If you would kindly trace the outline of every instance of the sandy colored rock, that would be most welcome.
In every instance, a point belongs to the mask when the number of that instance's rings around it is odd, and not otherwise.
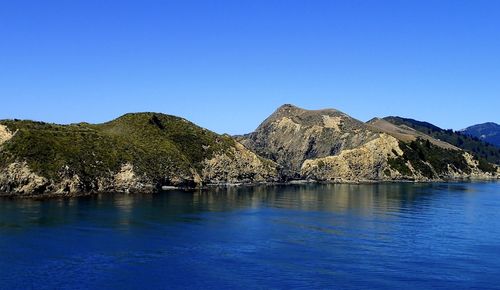
[[[5,126],[0,124],[0,145],[8,141],[13,137],[13,133],[11,133],[9,129]]]
[[[384,171],[389,168],[387,164],[388,157],[396,157],[403,153],[399,147],[399,141],[395,138],[386,134],[381,134],[378,138],[368,142],[358,148],[342,151],[339,155],[307,160],[303,163],[301,170],[301,174],[307,179],[321,180],[326,181],[347,181],[378,180],[389,179],[391,176],[384,175]]]
[[[208,184],[223,184],[246,183],[277,182],[278,180],[277,164],[263,159],[247,149],[241,143],[236,143],[230,152],[215,155],[210,159],[205,161],[201,176],[203,183]]]
[[[341,131],[341,126],[343,122],[342,119],[342,117],[338,116],[332,117],[327,115],[323,115],[323,119],[324,127],[327,128],[332,128],[339,132]]]
[[[123,164],[119,172],[114,175],[114,180],[113,184],[115,189],[118,191],[127,191],[131,188],[133,188],[137,187],[137,184],[139,180],[136,176],[134,172],[134,168],[132,164],[128,163],[124,164]]]
[[[82,191],[82,184],[79,176],[77,175],[72,175],[74,176],[62,178],[62,181],[58,182],[59,183],[53,185],[54,190],[53,191],[58,194],[65,193],[77,193]]]
[[[15,192],[22,195],[25,194],[32,194],[43,193],[49,185],[49,183],[47,179],[38,175],[31,171],[26,162],[16,162],[8,165],[5,169],[0,171],[0,192]]]

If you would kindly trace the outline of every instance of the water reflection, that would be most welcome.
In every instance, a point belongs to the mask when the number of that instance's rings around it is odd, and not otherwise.
[[[99,220],[106,226],[128,226],[148,222],[170,222],[190,220],[196,213],[232,211],[246,209],[270,208],[306,211],[325,211],[335,213],[352,212],[359,215],[371,215],[391,212],[424,210],[432,199],[432,195],[450,191],[474,193],[473,187],[460,184],[429,184],[392,183],[388,184],[362,184],[358,185],[340,184],[237,187],[211,189],[198,191],[172,191],[155,194],[105,194],[89,197],[43,201],[25,200],[0,200],[0,228],[19,228],[37,226],[56,226],[90,219]]]
[[[196,192],[193,196],[194,204],[211,211],[217,211],[244,207],[257,208],[262,206],[309,211],[320,211],[343,212],[353,210],[366,214],[370,214],[376,211],[392,210],[403,205],[425,200],[425,195],[431,194],[428,189],[431,185],[425,184],[367,184],[363,185],[335,184],[327,184],[325,185],[298,185],[276,186],[263,186],[243,188],[216,189],[209,191]]]

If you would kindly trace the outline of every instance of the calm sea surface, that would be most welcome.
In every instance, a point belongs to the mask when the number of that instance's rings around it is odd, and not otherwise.
[[[444,184],[313,185],[268,186],[197,192],[174,191],[151,195],[110,194],[83,198],[41,201],[0,199],[0,289],[182,289],[189,288],[218,289],[237,288],[260,289],[278,288],[359,289],[500,289],[500,183],[452,183]]]

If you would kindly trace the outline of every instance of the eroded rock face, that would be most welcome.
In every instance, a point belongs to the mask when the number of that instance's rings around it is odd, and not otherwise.
[[[115,174],[113,179],[112,186],[115,191],[123,192],[127,192],[131,190],[137,189],[142,187],[140,180],[136,175],[134,171],[134,166],[129,163],[124,163],[121,168],[120,171]]]
[[[204,161],[201,177],[203,183],[208,184],[225,184],[248,183],[274,182],[278,181],[278,177],[277,164],[263,159],[247,149],[238,142],[229,152],[215,155],[211,159]]]
[[[13,133],[11,133],[9,129],[5,126],[0,124],[0,145],[8,141],[13,137]]]
[[[73,195],[83,194],[93,192],[121,192],[150,191],[155,188],[155,184],[145,182],[136,176],[132,165],[128,163],[124,164],[119,171],[107,177],[100,177],[90,183],[81,179],[81,177],[76,174],[71,173],[71,169],[67,167],[61,170],[61,176],[56,180],[46,178],[38,175],[31,170],[26,162],[15,162],[0,171],[0,194],[15,195],[38,195],[45,194],[64,195],[68,194]]]
[[[469,165],[471,169],[471,173],[467,174],[459,171],[450,170],[450,172],[454,178],[466,178],[470,177],[472,179],[491,179],[500,178],[500,167],[495,165],[496,169],[496,173],[492,173],[484,172],[479,169],[479,161],[474,158],[474,156],[467,152],[464,152],[463,155],[465,159]]]
[[[256,131],[241,138],[241,142],[247,147],[262,156],[272,160],[283,166],[291,177],[299,177],[302,165],[305,160],[337,155],[342,151],[356,148],[368,142],[377,138],[379,134],[371,131],[361,122],[339,111],[331,109],[314,111],[301,109],[291,105],[283,105],[258,127]]]
[[[399,141],[395,138],[386,134],[382,134],[378,137],[357,148],[345,150],[334,156],[306,160],[303,164],[301,169],[301,173],[304,178],[325,181],[351,181],[382,180],[394,178],[399,174],[390,170],[387,163],[388,158],[399,156],[403,153],[399,147]]]
[[[44,193],[49,186],[50,186],[50,182],[45,178],[33,173],[26,163],[27,162],[17,162],[9,165],[3,170],[0,171],[0,192],[14,192],[20,194],[20,195]]]

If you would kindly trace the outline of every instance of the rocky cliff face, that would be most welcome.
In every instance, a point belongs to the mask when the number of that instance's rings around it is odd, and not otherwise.
[[[231,184],[273,182],[279,182],[277,169],[278,165],[274,162],[267,160],[248,150],[241,143],[237,143],[229,151],[214,155],[212,158],[204,160],[201,176],[202,182],[206,184]]]
[[[338,155],[306,160],[303,164],[301,170],[301,175],[306,179],[326,181],[348,182],[355,181],[380,180],[387,180],[397,178],[400,174],[396,171],[391,171],[387,160],[404,154],[399,147],[399,142],[396,138],[382,133],[380,136],[356,148],[343,150]]]
[[[300,178],[302,165],[306,160],[338,155],[342,151],[356,148],[378,137],[377,133],[371,131],[362,123],[337,110],[330,109],[314,111],[306,110],[290,105],[284,105],[261,124],[256,131],[241,138],[241,143],[264,157],[272,160],[283,166],[285,175],[294,178]]]
[[[89,124],[59,125],[27,121],[0,121],[0,193],[13,195],[72,194],[112,191],[126,192],[143,191],[148,192],[165,187],[200,187],[208,184],[251,183],[274,182],[278,181],[278,165],[255,154],[228,136],[219,135],[197,126],[183,119],[171,116],[153,113],[129,114],[108,123],[95,125]]]
[[[0,146],[4,143],[8,141],[12,138],[13,134],[6,126],[0,124]]]
[[[283,167],[282,174],[289,179],[307,179],[323,181],[346,182],[392,180],[412,180],[425,181],[455,178],[498,178],[498,167],[480,160],[450,144],[436,139],[408,127],[394,125],[381,119],[375,119],[367,124],[361,122],[339,111],[331,109],[321,110],[306,110],[290,105],[284,105],[261,124],[255,132],[245,135],[239,139],[244,145],[258,153],[276,162]]]

